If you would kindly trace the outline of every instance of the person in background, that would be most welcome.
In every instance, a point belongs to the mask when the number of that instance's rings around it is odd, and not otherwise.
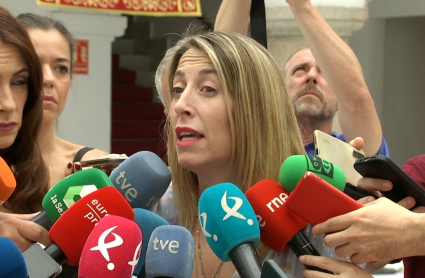
[[[40,61],[43,73],[43,91],[44,95],[43,104],[43,118],[42,127],[39,139],[39,144],[42,152],[43,158],[48,168],[50,176],[50,187],[54,185],[68,175],[75,171],[81,170],[81,163],[75,163],[84,160],[90,160],[106,156],[108,153],[104,151],[79,145],[62,139],[55,135],[55,127],[59,117],[65,108],[67,99],[70,89],[72,78],[72,63],[75,50],[74,39],[72,35],[61,22],[54,20],[50,18],[28,13],[21,14],[17,17],[23,26],[27,29]]]
[[[362,137],[364,141],[364,151],[367,157],[378,154],[389,156],[388,148],[382,133],[382,129],[371,94],[365,82],[360,63],[351,49],[335,32],[326,21],[314,7],[309,0],[287,0],[288,3],[305,39],[306,46],[292,55],[284,66],[284,75],[299,124],[307,154],[315,155],[313,139],[313,131],[317,129],[332,135],[346,142],[350,141],[357,137]],[[223,0],[217,15],[214,29],[247,34],[248,28],[251,0]],[[337,110],[342,133],[338,134],[332,131],[333,120]]]
[[[42,71],[36,52],[26,31],[13,15],[0,5],[0,155],[12,169],[17,183],[15,190],[8,200],[0,208],[0,237],[8,237],[23,251],[34,242],[39,242],[46,245],[50,244],[46,230],[37,224],[27,221],[34,217],[36,212],[42,209],[41,202],[49,187],[49,178],[47,169],[43,161],[38,142],[42,120],[43,107],[42,82]],[[14,213],[5,213],[5,211]]]

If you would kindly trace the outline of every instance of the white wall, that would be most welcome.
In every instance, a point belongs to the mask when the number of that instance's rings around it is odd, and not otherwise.
[[[353,34],[349,43],[358,57],[362,65],[367,83],[374,98],[381,121],[385,137],[389,146],[391,158],[397,165],[401,166],[409,159],[425,152],[425,127],[421,123],[425,118],[425,112],[423,108],[425,101],[425,58],[424,54],[425,44],[425,35],[423,31],[425,24],[425,1],[409,0],[374,0],[369,3],[370,17],[363,29]]]
[[[111,43],[115,37],[123,35],[127,24],[126,18],[116,14],[109,14],[98,12],[89,12],[71,9],[57,9],[36,6],[35,1],[23,0],[2,0],[1,5],[8,9],[15,15],[26,12],[34,13],[50,17],[62,21],[69,30],[78,39],[89,39],[89,75],[73,75],[72,84],[66,107],[59,120],[58,135],[64,139],[79,144],[98,148],[109,152],[111,144]]]

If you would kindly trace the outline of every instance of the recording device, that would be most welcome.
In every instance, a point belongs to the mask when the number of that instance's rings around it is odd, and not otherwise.
[[[64,212],[53,225],[48,234],[50,241],[53,243],[44,250],[61,265],[66,261],[69,265],[74,266],[78,265],[82,250],[86,241],[96,224],[106,215],[117,215],[131,220],[135,219],[133,210],[123,196],[113,187],[107,186],[91,193],[81,199]]]
[[[25,260],[25,262],[28,272],[28,277],[34,277],[51,278],[55,277],[62,272],[62,266],[58,263],[50,256],[47,254],[40,244],[34,243],[22,254]],[[14,277],[13,275],[9,277]]]
[[[90,160],[80,161],[82,168],[91,167],[99,169],[106,173],[108,175],[121,163],[125,161],[128,157],[117,157],[111,158],[113,157],[109,157],[107,158],[102,158]]]
[[[246,197],[238,187],[231,183],[221,183],[208,188],[204,191],[200,197],[198,205],[198,214],[203,233],[209,245],[218,258],[224,262],[232,261],[241,278],[256,278],[260,277],[262,267],[255,248],[260,243],[260,234],[259,225],[254,212]]]
[[[277,264],[274,260],[266,260],[263,264],[263,266],[261,274],[261,278],[288,278],[287,276]]]
[[[146,255],[145,265],[147,278],[161,277],[178,278],[191,278],[194,264],[194,241],[190,232],[184,227],[176,225],[163,225],[154,229],[149,240]]]
[[[394,202],[398,202],[406,197],[411,196],[416,200],[416,206],[425,206],[425,191],[402,170],[386,156],[380,155],[368,157],[359,160],[354,164],[354,168],[364,177],[388,180],[392,182],[393,186],[392,190],[388,191],[382,191],[381,193],[386,197]]]
[[[140,254],[142,242],[142,233],[138,225],[130,220],[119,216],[109,215],[102,218],[97,224],[91,232],[85,244],[80,257],[78,275],[79,277],[90,278],[108,277],[109,278],[118,278],[131,277],[137,265]]]
[[[14,175],[12,171],[5,161],[0,157],[0,206],[11,196],[14,191],[16,187],[16,181]]]
[[[287,191],[276,182],[268,179],[265,179],[260,181],[247,190],[245,194],[255,212],[259,224],[261,236],[261,241],[274,250],[281,253],[287,246],[299,257],[302,255],[311,255],[320,256],[320,254],[312,244],[303,231],[308,224],[305,220],[289,210],[285,207],[289,194]],[[329,273],[329,271],[318,268],[305,265],[307,269],[317,270],[322,272]]]
[[[145,277],[146,272],[145,269],[145,264],[146,254],[148,246],[149,241],[152,233],[157,227],[165,225],[169,225],[169,223],[163,218],[155,213],[151,212],[151,211],[139,208],[135,208],[134,211],[135,216],[134,221],[139,227],[143,234],[143,238],[141,251],[138,264],[133,274],[134,275],[140,277]]]
[[[340,167],[345,174],[347,182],[356,185],[358,181],[362,176],[354,169],[353,165],[357,160],[365,157],[363,150],[360,150],[337,138],[324,132],[316,129],[313,133],[314,139],[314,143],[316,155]]]
[[[119,190],[133,208],[139,208],[148,209],[157,203],[164,194],[168,187],[171,181],[171,174],[168,168],[162,160],[154,153],[146,151],[142,151],[134,154],[128,158],[111,172],[110,179],[115,187]]]
[[[0,250],[3,252],[0,252],[0,278],[8,278],[12,277],[17,278],[27,278],[28,274],[27,269],[24,258],[19,249],[13,241],[8,238],[0,237]]]
[[[287,199],[285,204],[288,209],[312,225],[316,225],[322,223],[331,218],[348,213],[362,207],[362,205],[337,189],[329,183],[312,172],[306,172]]]
[[[292,192],[297,184],[306,172],[308,171],[312,172],[352,198],[357,200],[367,196],[372,196],[378,199],[378,197],[363,189],[346,182],[346,178],[344,172],[336,165],[328,161],[317,156],[299,155],[291,155],[283,163],[279,175],[279,181],[284,188],[290,192]]]
[[[101,188],[113,185],[111,181],[105,173],[98,169],[85,169],[87,170],[80,171],[73,174],[60,181],[49,190],[43,199],[42,204],[44,210],[31,220],[49,230],[59,217],[72,205],[77,201],[87,195]]]

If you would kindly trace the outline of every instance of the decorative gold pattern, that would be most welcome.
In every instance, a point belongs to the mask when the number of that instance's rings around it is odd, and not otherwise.
[[[172,11],[177,10],[177,1],[175,0],[123,0],[124,5],[128,9],[134,10],[153,11]]]
[[[68,4],[72,4],[76,6],[80,6],[82,5],[86,7],[90,7],[111,8],[115,8],[118,3],[119,5],[120,0],[64,0],[64,2]]]
[[[37,5],[44,6],[70,8],[91,9],[107,12],[117,12],[126,14],[143,15],[166,16],[202,16],[200,0],[36,0]]]

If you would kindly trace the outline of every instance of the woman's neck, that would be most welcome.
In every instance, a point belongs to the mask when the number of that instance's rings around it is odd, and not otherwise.
[[[231,176],[231,171],[229,168],[226,172],[228,173],[221,172],[220,174],[212,175],[198,175],[198,197],[208,188],[217,184],[223,183],[226,182],[230,182],[232,181]]]
[[[54,122],[46,122],[48,123],[43,122],[40,130],[38,144],[39,142],[40,149],[43,155],[53,152],[56,146],[55,142],[57,137],[55,136],[54,131],[55,126]]]

